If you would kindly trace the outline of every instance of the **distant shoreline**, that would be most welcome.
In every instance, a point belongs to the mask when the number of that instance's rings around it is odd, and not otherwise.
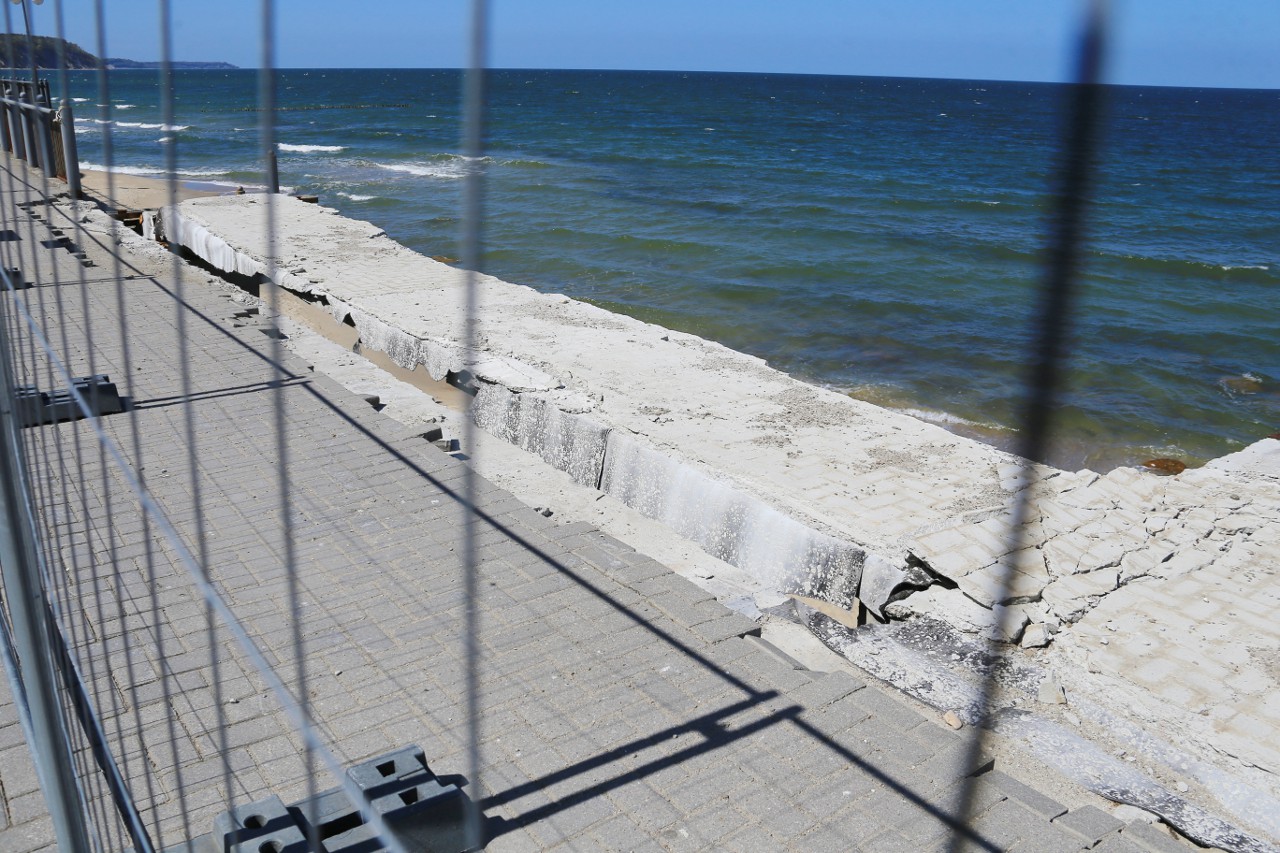
[[[100,58],[76,44],[56,37],[46,36],[33,36],[28,39],[14,34],[0,34],[0,55],[14,62],[14,67],[3,69],[8,72],[29,71],[33,59],[38,70],[53,71],[61,69],[95,71],[101,64],[112,70],[143,69],[158,69],[167,64],[157,61],[140,61],[123,58]],[[234,70],[239,68],[231,63],[212,61],[176,61],[167,63],[170,67],[182,70]]]

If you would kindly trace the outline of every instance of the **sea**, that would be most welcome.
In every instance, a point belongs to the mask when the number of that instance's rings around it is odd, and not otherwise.
[[[1058,84],[874,77],[615,71],[495,70],[488,75],[486,157],[475,163],[460,155],[458,70],[311,70],[278,71],[277,141],[281,184],[375,225],[428,257],[457,259],[462,178],[475,168],[485,174],[484,272],[547,292],[561,293],[756,355],[799,379],[911,414],[1005,448],[1016,446],[1047,246],[1069,88]],[[1280,430],[1280,91],[1107,86],[1095,176],[1087,209],[1077,309],[1070,319],[1070,349],[1048,463],[1101,471],[1170,456],[1196,466]],[[70,74],[82,166],[163,177],[171,151],[179,178],[224,191],[264,186],[255,71],[175,71],[172,121],[163,115],[160,79],[155,71],[111,71],[105,100],[93,74]]]

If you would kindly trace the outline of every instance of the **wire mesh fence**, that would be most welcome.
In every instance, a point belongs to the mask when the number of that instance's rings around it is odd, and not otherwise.
[[[74,165],[74,148],[55,129],[56,100],[70,106],[66,56],[59,68],[4,82],[2,133],[10,156],[0,190],[3,275],[0,418],[4,438],[3,651],[22,726],[32,744],[61,847],[71,850],[223,849],[224,842],[256,850],[471,849],[644,780],[776,731],[881,783],[950,830],[954,850],[998,847],[972,827],[980,791],[966,768],[947,797],[878,768],[777,690],[743,680],[720,656],[641,616],[638,601],[606,583],[537,527],[522,528],[472,466],[426,461],[366,416],[346,409],[283,351],[278,288],[263,286],[257,338],[229,334],[215,313],[224,306],[174,245],[148,266],[119,248],[132,237],[76,200],[76,169],[47,168],[61,155]],[[556,615],[507,596],[497,611],[481,604],[497,595],[485,549],[498,548],[532,586],[550,573],[583,595],[583,612],[616,622],[628,655],[649,646],[678,651],[714,703],[677,724],[625,719],[533,782],[512,780],[496,740],[524,697],[540,691],[538,665],[501,639],[545,631]],[[1083,42],[1069,121],[1027,406],[1024,457],[1038,458],[1049,431],[1093,154],[1104,21],[1095,5]],[[460,150],[477,164],[484,156],[486,3],[473,2],[469,69],[464,78]],[[474,167],[463,192],[462,266],[467,272],[464,353],[476,353],[484,171]],[[269,172],[276,152],[275,7],[261,4],[260,155]],[[162,124],[175,125],[171,3],[160,3]],[[108,198],[113,198],[111,74],[103,65],[96,73]],[[363,453],[357,464],[332,471],[313,454],[315,430],[332,435],[331,455]],[[268,281],[275,279],[276,194],[262,195]],[[975,727],[954,763],[970,769],[982,764],[984,730]],[[165,147],[168,206],[178,205],[180,145]],[[422,500],[408,511],[377,503],[391,483]],[[106,57],[106,3],[95,3],[98,56]],[[436,751],[423,757],[402,748],[429,730]],[[437,777],[428,767],[440,761],[462,769],[462,777]],[[384,625],[406,611],[414,617],[399,634]],[[419,564],[433,563],[431,591],[420,586]],[[1015,542],[1028,513],[1023,505],[1007,535]],[[7,32],[20,34],[11,4],[5,5]],[[425,630],[446,620],[447,644]],[[62,7],[45,8],[63,34]],[[544,795],[572,781],[573,792]]]

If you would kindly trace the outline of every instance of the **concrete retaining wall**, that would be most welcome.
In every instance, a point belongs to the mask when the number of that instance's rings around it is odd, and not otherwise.
[[[411,371],[421,363],[434,380],[465,381],[477,391],[470,413],[481,428],[535,455],[583,485],[599,489],[693,542],[710,554],[745,571],[771,589],[818,599],[856,613],[864,566],[883,567],[891,564],[861,547],[800,522],[730,482],[644,443],[641,439],[580,414],[565,411],[551,397],[562,391],[555,379],[526,363],[489,352],[478,353],[470,360],[456,343],[416,337],[317,287],[304,276],[283,269],[269,270],[261,262],[236,250],[201,225],[166,209],[160,222],[165,236],[219,269],[244,275],[268,275],[278,286],[294,292],[322,297],[335,321],[355,326],[363,347],[383,352],[398,366]],[[883,580],[895,573],[873,572],[878,580],[868,585],[863,602],[879,614],[895,586]]]

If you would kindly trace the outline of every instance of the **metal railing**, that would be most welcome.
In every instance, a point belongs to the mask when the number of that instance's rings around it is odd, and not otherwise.
[[[65,100],[55,109],[50,92],[48,80],[28,80],[0,79],[0,149],[43,170],[50,176],[66,181],[73,196],[79,196],[80,190],[77,149],[75,140],[74,117],[71,103]],[[76,165],[68,169],[68,163]]]

